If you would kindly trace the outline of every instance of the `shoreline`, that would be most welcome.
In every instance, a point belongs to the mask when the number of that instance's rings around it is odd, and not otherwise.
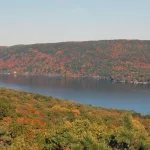
[[[16,89],[18,90],[4,87],[0,87],[0,90],[3,89],[15,91],[21,92],[22,90],[25,94],[26,93],[38,94],[46,97],[53,97],[54,98],[64,100],[62,101],[73,102],[75,104],[79,104],[89,106],[95,108],[99,108],[107,110],[110,110],[121,111],[134,113],[138,115],[145,116],[149,116],[150,114],[150,113],[146,113],[135,111],[137,110],[129,109],[121,108],[109,107],[105,107],[97,105],[89,104],[82,102],[78,102],[74,100],[67,99],[59,98],[55,96],[47,95],[33,92],[29,92],[24,90]]]
[[[121,80],[110,77],[93,76],[81,76],[83,75],[77,76],[78,75],[74,76],[76,75],[72,76],[74,75],[70,76],[66,75],[54,74],[43,74],[27,73],[15,73],[17,72],[13,73],[6,73],[0,72],[0,75],[13,75],[18,76],[16,75],[29,76],[41,76],[54,77],[58,77],[62,78],[60,77],[75,78],[84,78],[91,79],[102,80],[106,80],[111,82],[114,83],[130,84],[139,85],[137,84],[142,85],[150,85],[150,82],[144,81],[142,81],[144,82],[135,80],[133,81]]]

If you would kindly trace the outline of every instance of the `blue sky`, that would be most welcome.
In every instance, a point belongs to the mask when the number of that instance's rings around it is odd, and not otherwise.
[[[75,41],[90,40],[113,39],[139,39],[150,40],[150,0],[0,0],[0,45],[30,44],[31,43],[47,43],[65,41]]]

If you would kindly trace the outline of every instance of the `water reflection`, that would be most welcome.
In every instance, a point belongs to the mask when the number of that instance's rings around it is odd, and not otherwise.
[[[15,76],[13,75],[0,75],[0,86],[20,90],[48,95],[54,96],[60,98],[66,99],[70,99],[75,101],[94,105],[97,106],[116,108],[125,109],[135,110],[135,111],[143,113],[150,113],[150,85],[145,85],[123,84],[114,84],[104,80],[98,80],[82,78],[68,78],[62,77],[64,78],[57,77],[57,78],[45,76],[23,76],[19,75]]]

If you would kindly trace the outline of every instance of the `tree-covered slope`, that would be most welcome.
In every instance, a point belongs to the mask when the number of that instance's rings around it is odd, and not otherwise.
[[[114,78],[122,80],[126,80],[130,81],[131,80],[146,81],[150,79],[150,41],[130,40],[104,40],[100,41],[75,42],[54,43],[48,44],[19,45],[8,47],[0,47],[0,72],[13,72],[15,71],[19,73],[24,73],[26,72],[36,74],[55,74],[71,76],[95,76],[108,77],[112,76]]]
[[[120,110],[99,108],[72,102],[73,101],[66,101],[58,99],[52,97],[48,97],[37,94],[28,93],[20,91],[16,91],[2,88],[0,88],[0,149],[5,150],[63,150],[150,150],[150,120],[149,116],[142,116],[133,112]]]

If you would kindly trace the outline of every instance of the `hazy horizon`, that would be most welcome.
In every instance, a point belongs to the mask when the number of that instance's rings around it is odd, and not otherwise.
[[[66,42],[70,43],[73,42],[71,43],[78,42],[84,42],[97,41],[112,41],[119,40],[117,41],[121,40],[132,41],[150,41],[150,40],[146,40],[136,39],[103,39],[99,40],[89,40],[75,41],[66,41],[52,42],[45,42],[33,43],[29,43],[21,44],[23,43],[11,45],[0,45],[0,46],[9,47],[23,45],[29,45],[42,44],[51,44],[64,43],[68,43]]]
[[[109,40],[125,39],[128,40],[150,40],[150,2],[149,0],[125,0],[127,1],[119,0],[112,1],[108,0],[97,0],[93,1],[89,0],[54,0],[44,1],[38,0],[35,2],[27,0],[21,0],[23,1],[15,0],[12,1],[6,0],[1,2],[0,9],[0,14],[1,24],[0,31],[1,35],[0,40],[0,46],[24,45],[28,44],[45,43],[52,43],[76,41],[86,41]]]

